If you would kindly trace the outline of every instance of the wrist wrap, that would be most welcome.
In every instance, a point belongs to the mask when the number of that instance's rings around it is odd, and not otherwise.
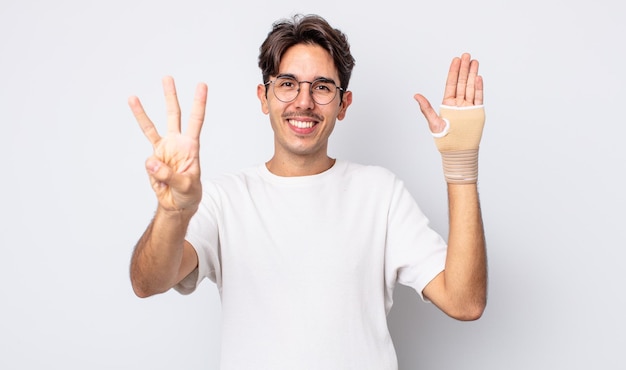
[[[478,154],[479,146],[485,121],[485,115],[483,106],[459,107],[441,105],[440,110],[440,115],[446,122],[446,126],[441,133],[432,133],[435,138],[435,144],[442,155],[442,159],[445,179],[448,183],[465,184],[472,184],[477,182],[478,172]]]

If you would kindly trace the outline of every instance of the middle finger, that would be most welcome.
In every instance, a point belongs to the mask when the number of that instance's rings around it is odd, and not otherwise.
[[[166,103],[167,123],[167,127],[168,133],[181,133],[181,113],[176,91],[174,80],[172,77],[168,76],[163,78],[162,82]]]
[[[459,71],[459,75],[457,83],[457,89],[456,93],[457,103],[459,103],[465,100],[467,83],[468,82],[468,78],[470,66],[470,54],[464,53],[461,57],[461,63]]]

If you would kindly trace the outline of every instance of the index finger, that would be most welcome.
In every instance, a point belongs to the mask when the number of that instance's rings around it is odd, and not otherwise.
[[[444,93],[444,99],[443,97],[444,102],[447,100],[455,100],[456,98],[458,78],[459,78],[459,72],[461,63],[461,59],[459,57],[455,57],[451,62],[446,82]]]
[[[200,134],[203,124],[205,116],[206,103],[207,99],[207,85],[203,83],[199,83],[196,88],[194,99],[190,116],[189,123],[187,129],[187,135],[195,139],[199,139]]]
[[[153,146],[158,142],[161,138],[156,129],[153,123],[146,114],[144,109],[138,97],[132,95],[128,100],[128,104],[140,127],[145,136],[146,136]]]

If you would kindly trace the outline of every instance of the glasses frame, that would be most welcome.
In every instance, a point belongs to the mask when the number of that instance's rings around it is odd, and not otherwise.
[[[312,81],[308,81],[304,80],[300,81],[293,77],[288,75],[280,75],[273,79],[275,80],[270,80],[264,83],[265,86],[272,84],[273,86],[278,79],[289,79],[295,81],[298,85],[297,92],[293,99],[289,100],[284,100],[280,98],[276,95],[276,88],[273,89],[275,97],[280,101],[284,103],[288,103],[292,102],[296,100],[301,90],[301,83],[309,83],[309,93],[312,99],[316,104],[321,105],[327,105],[333,102],[337,95],[337,91],[339,91],[340,99],[344,98],[343,97],[344,89],[336,84],[332,79],[324,78],[325,77],[318,78]],[[312,87],[315,83],[320,81],[328,83],[331,83],[336,87],[335,94],[331,100],[326,103],[319,103],[315,98]]]

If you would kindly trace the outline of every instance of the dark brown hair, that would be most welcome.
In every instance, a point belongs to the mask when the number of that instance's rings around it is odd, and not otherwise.
[[[318,45],[328,51],[331,56],[338,71],[341,87],[346,91],[355,62],[350,52],[350,47],[346,35],[339,30],[334,28],[324,19],[317,15],[296,15],[289,19],[283,19],[274,23],[272,29],[268,34],[260,49],[258,64],[262,72],[263,82],[267,82],[270,76],[277,75],[281,59],[285,52],[291,47],[298,44],[307,44]]]

